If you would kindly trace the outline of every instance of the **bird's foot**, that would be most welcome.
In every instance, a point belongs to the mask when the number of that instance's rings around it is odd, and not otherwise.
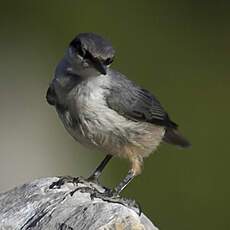
[[[85,180],[85,181],[93,183],[99,185],[101,185],[98,178],[99,177],[91,176],[86,179]]]
[[[103,194],[105,197],[114,198],[119,198],[120,197],[119,193],[117,193],[114,189],[106,188],[105,186],[105,192],[104,190]]]
[[[69,176],[62,176],[58,178],[60,179],[52,183],[49,187],[49,189],[53,189],[55,188],[60,189],[62,185],[64,185],[66,183],[70,183],[75,184],[79,183],[79,182],[81,178],[77,177],[77,178]]]
[[[134,200],[132,199],[128,199],[120,196],[119,193],[112,189],[106,188],[105,187],[105,191],[102,193],[95,192],[94,194],[91,194],[91,197],[100,198],[105,201],[113,203],[118,203],[123,205],[133,210],[139,215],[141,215],[141,208],[139,204]]]

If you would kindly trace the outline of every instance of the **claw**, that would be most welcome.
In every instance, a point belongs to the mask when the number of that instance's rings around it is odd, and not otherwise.
[[[116,192],[116,190],[106,188],[105,192],[101,193],[95,193],[95,197],[101,198],[103,200],[108,202],[117,203],[121,204],[133,210],[140,216],[142,212],[141,207],[135,200],[129,199],[124,198],[119,195],[120,194]]]
[[[119,194],[113,189],[105,188],[105,191],[103,193],[104,196],[111,198],[119,198]]]
[[[59,180],[56,181],[52,183],[49,187],[49,189],[53,189],[55,188],[60,189],[62,185],[64,185],[66,183],[70,183],[77,184],[79,182],[79,178],[77,178],[69,176],[62,176],[64,177],[59,177]]]

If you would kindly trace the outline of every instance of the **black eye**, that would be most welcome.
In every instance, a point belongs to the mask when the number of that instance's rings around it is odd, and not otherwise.
[[[113,61],[113,59],[111,58],[107,58],[104,62],[105,65],[108,65],[112,63]]]
[[[82,57],[86,56],[85,55],[85,52],[83,48],[81,47],[80,46],[78,50],[77,50],[79,55]]]
[[[82,57],[86,56],[85,55],[85,52],[83,48],[82,47],[81,41],[79,40],[75,40],[77,39],[73,40],[70,44],[71,47],[74,48],[77,53]]]

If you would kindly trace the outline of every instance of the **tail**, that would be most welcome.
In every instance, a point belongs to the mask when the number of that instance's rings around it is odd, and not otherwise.
[[[191,146],[190,142],[184,137],[180,133],[177,129],[167,128],[165,134],[163,138],[164,141],[170,144],[176,145],[184,148],[187,148]]]

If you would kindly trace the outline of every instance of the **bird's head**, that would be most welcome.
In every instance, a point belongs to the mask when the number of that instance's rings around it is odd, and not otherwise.
[[[111,43],[106,40],[100,36],[96,34],[92,33],[81,33],[75,38],[70,42],[69,47],[67,51],[67,56],[70,61],[75,72],[82,76],[97,76],[102,74],[106,76],[107,69],[111,64],[113,62],[115,51],[112,46]]]

